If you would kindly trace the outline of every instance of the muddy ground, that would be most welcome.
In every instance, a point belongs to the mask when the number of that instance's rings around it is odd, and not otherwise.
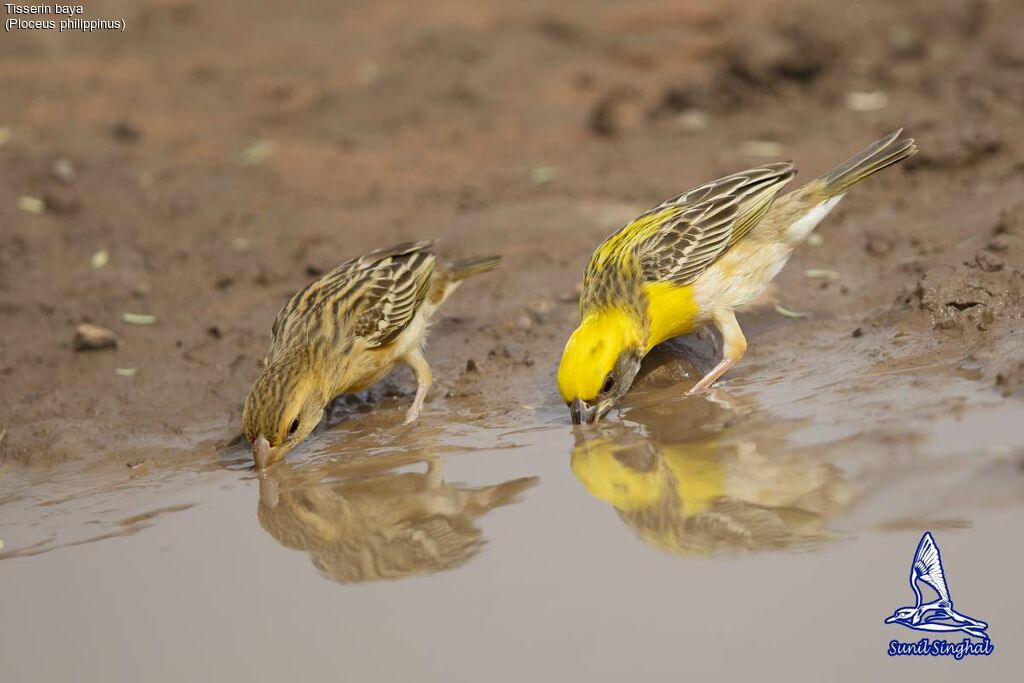
[[[791,319],[768,308],[745,319],[751,351],[730,379],[795,353],[810,334],[830,333],[835,365],[868,360],[876,367],[955,361],[1013,402],[1024,396],[1024,137],[1024,3],[954,0],[893,3],[736,2],[550,3],[206,3],[172,0],[128,4],[114,0],[89,4],[91,17],[125,17],[126,33],[7,33],[0,40],[0,346],[0,462],[8,470],[29,466],[121,467],[213,461],[239,431],[241,403],[269,342],[271,319],[288,296],[313,276],[368,249],[404,240],[435,238],[444,257],[503,253],[504,267],[457,292],[432,332],[429,354],[437,379],[426,410],[470,421],[517,420],[558,401],[551,377],[575,314],[575,288],[594,244],[626,220],[664,198],[717,176],[771,160],[797,158],[805,181],[901,125],[919,142],[920,155],[851,193],[819,230],[820,242],[800,248],[777,281],[776,304],[808,315]],[[378,409],[399,424],[412,381],[404,370],[336,415]],[[75,351],[75,328],[84,321],[111,328],[120,340],[115,349]],[[155,316],[152,325],[129,324],[124,313]],[[686,354],[676,354],[674,368],[689,372]]]

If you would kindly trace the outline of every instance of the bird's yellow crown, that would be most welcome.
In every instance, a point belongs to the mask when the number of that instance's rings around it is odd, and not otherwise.
[[[565,347],[558,372],[557,380],[562,397],[567,403],[577,398],[590,402],[597,397],[606,378],[615,365],[621,353],[629,348],[644,347],[643,327],[633,314],[620,307],[607,307],[585,315],[580,324],[570,337]]]

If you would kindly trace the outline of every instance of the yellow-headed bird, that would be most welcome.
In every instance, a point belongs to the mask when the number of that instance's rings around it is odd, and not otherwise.
[[[883,138],[828,173],[783,196],[777,194],[796,172],[792,161],[771,164],[730,175],[671,198],[620,229],[598,246],[587,267],[580,299],[580,322],[565,346],[557,378],[560,392],[569,407],[573,423],[593,422],[608,412],[630,388],[644,356],[659,343],[713,322],[723,336],[723,358],[689,393],[702,392],[743,357],[747,344],[733,311],[757,298],[785,264],[792,251],[831,210],[851,186],[917,152],[913,139],[901,138],[902,129]]]
[[[243,428],[252,447],[255,464],[261,469],[284,457],[318,425],[328,404],[339,395],[365,389],[382,378],[399,362],[407,364],[416,376],[418,388],[405,422],[416,421],[433,377],[422,352],[428,321],[440,305],[465,278],[497,267],[501,257],[470,258],[444,266],[438,264],[429,242],[423,241],[377,250],[345,263],[296,293],[280,311],[272,327],[272,342],[266,366],[251,387],[243,408]]]

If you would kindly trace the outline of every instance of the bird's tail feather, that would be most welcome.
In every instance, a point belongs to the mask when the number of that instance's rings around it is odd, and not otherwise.
[[[466,496],[465,503],[465,511],[471,515],[480,516],[497,507],[507,505],[517,500],[518,496],[539,482],[539,477],[524,477],[502,483],[497,485],[467,490],[462,493]]]
[[[918,151],[913,138],[901,138],[902,129],[900,129],[871,144],[862,151],[817,179],[815,190],[824,194],[825,198],[837,196],[847,191],[850,187],[874,174],[915,154]]]
[[[488,256],[484,257],[473,257],[454,261],[448,266],[449,280],[452,282],[457,282],[472,276],[492,270],[498,266],[502,258],[501,256]]]

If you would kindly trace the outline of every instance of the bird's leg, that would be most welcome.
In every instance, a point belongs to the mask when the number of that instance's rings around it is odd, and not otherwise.
[[[723,337],[723,359],[710,371],[689,391],[688,395],[698,394],[710,387],[717,379],[734,365],[743,357],[747,347],[747,342],[732,310],[723,309],[714,312],[711,318]]]
[[[406,413],[405,424],[410,424],[416,421],[422,409],[426,395],[432,383],[432,372],[420,349],[417,348],[405,355],[404,361],[412,370],[416,377],[418,385],[413,403]]]

